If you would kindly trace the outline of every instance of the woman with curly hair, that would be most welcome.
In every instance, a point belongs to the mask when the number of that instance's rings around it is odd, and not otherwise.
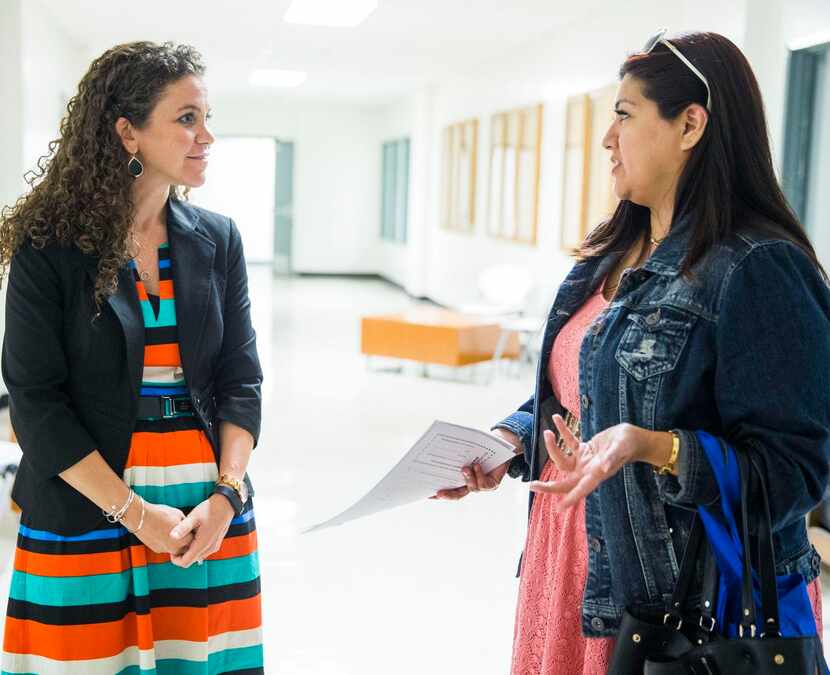
[[[201,57],[192,47],[140,42],[114,47],[93,62],[69,105],[59,133],[30,182],[32,189],[0,218],[0,271],[9,270],[2,374],[9,391],[12,423],[24,453],[12,497],[23,509],[5,626],[2,671],[12,673],[263,673],[259,568],[250,485],[245,471],[260,430],[262,376],[252,327],[241,238],[232,220],[184,202],[189,188],[203,185],[211,136]]]

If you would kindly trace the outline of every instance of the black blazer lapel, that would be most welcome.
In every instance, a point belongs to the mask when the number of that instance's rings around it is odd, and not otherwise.
[[[142,375],[144,354],[144,325],[133,274],[129,267],[124,267],[118,271],[118,285],[115,293],[106,299],[115,314],[121,325],[125,340],[129,374],[134,397],[138,397]],[[97,258],[87,257],[85,267],[94,289],[94,285],[97,275]]]
[[[172,272],[174,282],[179,345],[184,375],[190,386],[192,374],[198,366],[198,359],[213,280],[215,252],[215,243],[198,230],[198,212],[182,203],[170,198],[168,202],[167,228],[171,252]]]

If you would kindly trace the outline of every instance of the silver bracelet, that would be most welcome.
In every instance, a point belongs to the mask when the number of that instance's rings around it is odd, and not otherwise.
[[[126,502],[120,509],[116,510],[114,504],[111,508],[111,511],[102,510],[108,522],[112,524],[119,523],[123,518],[133,501],[135,494],[133,490],[131,489]]]
[[[124,524],[125,529],[131,534],[135,534],[140,531],[143,526],[144,522],[145,514],[145,502],[140,495],[138,497],[141,503],[141,513],[139,523],[135,530],[131,530]]]

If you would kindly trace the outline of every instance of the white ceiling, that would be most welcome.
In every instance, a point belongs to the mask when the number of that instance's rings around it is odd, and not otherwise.
[[[246,79],[255,66],[305,70],[310,75],[306,83],[292,90],[279,90],[279,95],[303,98],[326,98],[377,103],[393,100],[422,86],[450,77],[472,73],[514,48],[549,35],[555,40],[557,30],[589,13],[599,0],[572,2],[561,0],[522,0],[513,3],[503,0],[380,0],[379,8],[358,28],[329,28],[284,24],[282,19],[291,0],[250,0],[243,2],[208,0],[193,4],[158,0],[135,2],[95,0],[40,0],[56,22],[91,58],[116,44],[141,39],[190,43],[203,53],[208,69],[207,82],[212,94],[251,92]]]

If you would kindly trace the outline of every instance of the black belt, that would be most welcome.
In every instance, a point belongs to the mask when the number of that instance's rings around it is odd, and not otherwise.
[[[192,416],[196,413],[193,403],[189,397],[185,396],[155,396],[153,397],[140,397],[138,402],[137,419],[166,419],[184,416]]]

